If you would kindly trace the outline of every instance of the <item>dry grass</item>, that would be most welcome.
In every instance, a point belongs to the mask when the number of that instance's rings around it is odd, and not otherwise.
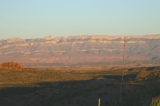
[[[21,71],[14,71],[2,69],[0,71],[0,85],[2,86],[7,85],[11,85],[32,84],[32,85],[36,83],[43,82],[54,82],[71,81],[81,81],[90,80],[96,78],[103,78],[103,76],[108,75],[121,75],[121,71],[114,70],[114,67],[98,66],[93,67],[91,66],[84,66],[82,67],[56,67],[52,69],[45,69],[29,68],[25,68]],[[127,75],[127,72],[126,73]]]
[[[83,80],[88,80],[92,78],[92,75],[82,74],[75,74],[63,72],[60,72],[52,70],[32,70],[26,71],[27,70],[23,71],[0,71],[0,85],[6,85],[23,84],[31,84],[41,82],[57,82],[66,81]]]

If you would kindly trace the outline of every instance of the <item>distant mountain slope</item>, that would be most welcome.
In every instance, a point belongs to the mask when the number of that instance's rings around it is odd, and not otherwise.
[[[15,61],[25,64],[41,64],[60,65],[120,65],[122,61],[123,51],[123,46],[124,40],[123,42],[124,37],[122,36],[92,36],[84,35],[82,36],[69,36],[68,38],[62,37],[57,37],[53,38],[50,36],[46,36],[45,38],[29,39],[14,38],[5,40],[0,40],[0,62]],[[127,36],[127,51],[127,57],[126,55],[127,64],[159,64],[160,62],[160,35],[148,35],[146,36]]]

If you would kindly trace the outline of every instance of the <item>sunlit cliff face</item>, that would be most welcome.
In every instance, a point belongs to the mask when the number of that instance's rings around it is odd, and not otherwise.
[[[29,39],[14,38],[5,40],[0,40],[0,57],[2,57],[1,61],[0,62],[13,61],[17,61],[21,63],[59,63],[67,65],[76,64],[100,64],[104,65],[111,64],[121,64],[123,54],[124,44],[124,37],[122,36],[94,36],[85,35],[81,36],[69,36],[68,38],[62,37],[58,37],[52,38],[51,36],[47,36],[43,38]],[[160,35],[150,35],[148,36],[127,36],[126,39],[126,60],[130,63],[134,63],[138,61],[140,62],[147,61],[160,61]]]

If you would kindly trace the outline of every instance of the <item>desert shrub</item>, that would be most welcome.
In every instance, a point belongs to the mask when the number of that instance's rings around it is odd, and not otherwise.
[[[23,68],[19,63],[15,62],[6,62],[8,63],[4,63],[0,64],[1,71],[2,70],[22,70]]]

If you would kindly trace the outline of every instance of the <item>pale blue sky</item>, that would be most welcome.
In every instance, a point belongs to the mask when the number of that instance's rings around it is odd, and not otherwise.
[[[0,0],[0,39],[15,38],[15,37],[26,38],[35,38],[39,37],[39,38],[43,37],[47,35],[52,35],[53,37],[58,36],[81,35],[135,35],[156,34],[160,34],[160,0]]]

